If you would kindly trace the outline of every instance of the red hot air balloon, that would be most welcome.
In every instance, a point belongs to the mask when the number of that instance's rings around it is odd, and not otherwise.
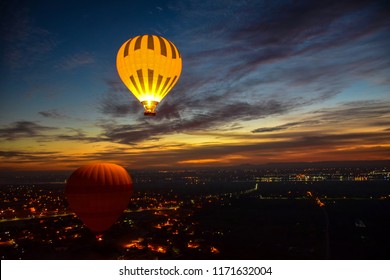
[[[68,180],[65,193],[70,207],[91,231],[96,233],[100,233],[108,229],[118,218],[128,206],[130,196],[133,189],[133,185],[131,177],[125,169],[119,165],[108,163],[98,163],[84,166],[79,168],[71,174]]]

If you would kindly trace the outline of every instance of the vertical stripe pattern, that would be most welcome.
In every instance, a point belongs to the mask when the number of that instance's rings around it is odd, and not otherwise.
[[[152,35],[137,36],[128,40],[123,44],[118,52],[117,59],[117,70],[122,80],[132,93],[142,102],[147,100],[160,102],[164,97],[174,86],[177,82],[180,76],[182,67],[182,59],[178,49],[172,42],[160,36]]]

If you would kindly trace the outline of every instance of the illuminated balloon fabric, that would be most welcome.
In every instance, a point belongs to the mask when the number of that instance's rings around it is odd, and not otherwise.
[[[133,185],[131,177],[125,169],[119,165],[108,163],[100,163],[83,166],[73,172],[67,181],[66,192],[66,196],[70,207],[91,231],[96,232],[101,232],[106,230],[112,225],[128,206],[130,196],[133,189]]]
[[[123,82],[127,87],[142,104],[144,107],[144,115],[155,115],[155,109],[158,104],[174,86],[177,82],[181,73],[182,67],[182,61],[181,56],[176,46],[168,40],[160,36],[152,35],[137,36],[125,42],[120,48],[117,55],[117,70],[120,77]]]

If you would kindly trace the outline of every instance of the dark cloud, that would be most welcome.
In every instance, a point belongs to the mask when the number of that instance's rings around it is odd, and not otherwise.
[[[43,156],[51,156],[57,154],[57,152],[42,152],[42,151],[38,153],[37,152],[17,151],[13,150],[15,151],[0,151],[0,157],[7,159],[15,159],[34,160],[40,158]]]
[[[223,132],[227,128],[231,129],[230,124],[241,121],[246,121],[266,117],[272,115],[280,115],[292,110],[295,106],[302,106],[292,103],[281,103],[274,100],[269,100],[268,102],[248,103],[238,102],[234,104],[215,104],[214,111],[202,113],[193,113],[187,116],[183,112],[177,111],[178,116],[160,123],[163,118],[146,118],[142,116],[136,124],[117,124],[112,122],[100,125],[103,130],[101,137],[106,140],[118,143],[134,145],[146,140],[157,140],[165,136],[176,133],[190,133],[198,132],[207,133],[211,132],[217,137],[230,137],[225,134],[218,134],[218,132]],[[335,108],[323,109],[311,112],[307,117],[311,119],[292,122],[273,127],[264,127],[252,130],[252,133],[261,133],[287,130],[295,127],[310,127],[315,129],[329,125],[335,125],[339,127],[343,125],[347,122],[357,122],[363,125],[368,121],[373,122],[378,119],[386,117],[390,104],[385,102],[371,101],[362,101],[358,102],[348,103]],[[249,136],[237,135],[239,136],[232,135],[232,137],[244,138]]]
[[[181,117],[170,120],[166,120],[162,123],[159,122],[161,118],[152,119],[143,118],[143,121],[136,124],[127,125],[110,123],[101,125],[104,131],[102,134],[103,137],[113,142],[128,144],[134,144],[146,140],[156,140],[167,135],[175,133],[182,133],[214,129],[215,130],[231,122],[241,120],[249,120],[263,117],[274,114],[280,114],[285,112],[290,109],[291,104],[280,103],[274,100],[270,100],[266,102],[251,104],[242,102],[233,104],[216,104],[213,111],[205,113],[193,113],[187,116],[183,112]],[[179,117],[179,111],[177,111],[177,117]]]
[[[101,135],[112,142],[127,144],[131,145],[135,145],[144,140],[158,140],[159,131],[162,128],[157,125],[152,126],[143,124],[131,125],[107,124],[101,126],[104,131]]]
[[[388,126],[390,122],[382,120],[387,118],[389,113],[390,103],[385,101],[381,102],[373,100],[368,100],[366,101],[352,102],[343,104],[333,108],[326,108],[310,112],[307,117],[311,119],[309,120],[300,121],[287,123],[282,125],[270,127],[264,127],[253,130],[252,133],[260,133],[280,131],[289,129],[293,127],[327,127],[328,125],[332,125],[336,128],[345,126],[348,122],[348,127],[350,127],[350,122],[359,124],[363,127],[372,126]]]
[[[81,129],[68,128],[70,127],[67,128],[70,133],[66,134],[61,134],[52,136],[50,142],[51,140],[66,141],[70,141],[89,142],[98,142],[103,141],[105,140],[100,137],[95,137],[89,136]]]
[[[51,109],[53,110],[41,111],[37,113],[44,117],[49,118],[59,119],[66,118],[66,116],[65,115],[58,112],[59,111],[55,109]]]
[[[253,133],[258,133],[271,132],[285,130],[294,127],[307,126],[311,126],[319,124],[319,121],[303,121],[299,122],[292,122],[277,126],[273,127],[265,127],[256,129],[251,131]]]
[[[120,79],[119,76],[116,76],[116,79],[106,79],[105,82],[107,85],[109,94],[116,93],[124,93],[129,94],[129,91]]]
[[[58,128],[54,127],[43,126],[35,122],[25,121],[18,121],[11,124],[0,129],[0,139],[11,140],[16,140],[26,138],[34,138],[40,142],[63,141],[69,141],[92,142],[99,142],[107,140],[98,136],[95,137],[87,135],[82,129],[68,128],[69,133],[65,134],[57,133],[59,134],[50,133],[49,135],[47,132],[58,130]]]
[[[99,108],[100,112],[111,117],[127,117],[134,114],[140,114],[142,111],[142,105],[138,101],[123,84],[118,77],[118,80],[105,80],[108,87],[108,92],[104,94],[99,104]]]
[[[355,121],[359,124],[363,125],[367,122],[372,123],[378,125],[377,121],[382,118],[386,119],[388,117],[390,105],[390,101],[382,100],[384,101],[370,100],[364,101],[358,101],[346,103],[334,108],[326,108],[318,110],[313,112],[318,119],[331,123],[337,122],[342,123],[342,122]]]
[[[19,121],[13,123],[8,126],[1,128],[0,129],[0,138],[2,138],[8,140],[13,140],[22,138],[39,137],[45,132],[54,130],[57,129],[53,127],[43,126],[35,122],[27,121]]]
[[[0,157],[7,158],[11,158],[18,157],[26,154],[19,151],[0,151]]]
[[[140,113],[141,113],[140,107],[141,109],[142,107],[140,103],[133,100],[132,101],[126,100],[125,102],[123,98],[117,98],[117,96],[110,95],[112,96],[106,98],[100,103],[99,108],[102,113],[106,115],[108,115],[112,117],[125,117],[134,114],[135,112]]]
[[[58,65],[56,66],[59,68],[65,70],[73,70],[76,68],[87,65],[96,63],[95,62],[95,60],[94,55],[89,52],[80,52],[68,56],[62,59]]]
[[[168,99],[169,100],[163,100],[158,106],[156,110],[157,114],[154,118],[160,121],[176,120],[180,119],[182,114],[181,113],[188,105],[188,104],[172,101]]]

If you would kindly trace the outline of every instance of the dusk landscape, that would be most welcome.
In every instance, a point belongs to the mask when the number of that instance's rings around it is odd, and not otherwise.
[[[179,259],[183,260],[222,259],[390,259],[390,251],[390,6],[388,1],[190,1],[43,1],[5,1],[1,2],[0,31],[0,255],[1,259]],[[128,175],[128,205],[108,229],[97,233],[91,229],[69,200],[70,177],[79,167],[101,163],[120,165]],[[168,59],[182,59],[180,66],[170,66],[176,77],[163,77],[154,70],[145,68],[149,76],[125,60],[123,68],[133,67],[138,75],[122,74],[118,59],[140,51],[157,52]],[[171,89],[156,108],[156,114],[144,114],[145,103],[125,84],[127,77],[137,89]]]

